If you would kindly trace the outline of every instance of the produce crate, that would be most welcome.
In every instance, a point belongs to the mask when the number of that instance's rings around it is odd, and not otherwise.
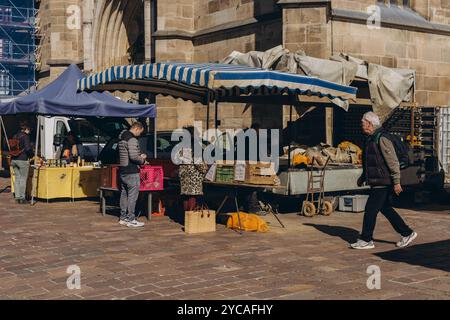
[[[255,164],[247,164],[246,173],[246,178],[245,182],[250,184],[263,185],[274,185],[275,181],[276,175],[268,173],[271,167],[271,163],[264,163],[260,162]]]
[[[145,166],[141,168],[140,175],[140,191],[154,191],[163,190],[164,175],[164,171],[162,166]]]
[[[162,166],[143,166],[140,171],[140,191],[154,191],[163,190],[164,171]],[[112,165],[102,169],[101,176],[101,187],[108,188],[116,189],[120,189],[119,165]]]
[[[101,168],[101,187],[106,188],[118,189],[120,184],[119,181],[118,168],[120,167],[117,165],[110,165],[106,167]]]
[[[234,166],[232,165],[218,165],[216,169],[216,174],[215,181],[219,182],[230,183],[234,181]]]

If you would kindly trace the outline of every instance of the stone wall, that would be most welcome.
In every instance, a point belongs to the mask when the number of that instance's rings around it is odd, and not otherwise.
[[[391,67],[415,69],[417,73],[416,92],[416,99],[419,104],[432,106],[437,105],[450,105],[450,37],[411,31],[385,28],[378,30],[368,30],[365,25],[353,24],[341,22],[333,22],[333,45],[334,53],[345,52],[351,55],[376,63]]]
[[[303,50],[308,55],[324,59],[329,58],[329,53],[331,52],[330,39],[331,25],[327,21],[327,7],[320,7],[318,8],[289,8],[283,10],[283,45],[292,52]]]
[[[41,21],[40,23],[43,36],[41,40],[41,62],[42,69],[45,69],[49,60],[56,60],[61,59],[77,61],[81,60],[83,53],[82,36],[81,29],[69,29],[67,25],[67,19],[73,13],[66,13],[70,5],[81,5],[81,0],[41,0],[39,17]],[[50,76],[39,83],[40,89],[54,79],[65,69],[63,68],[50,68]]]
[[[450,0],[410,0],[410,8],[417,12],[426,19],[433,23],[444,24],[450,24]],[[374,5],[379,1],[375,0],[332,0],[332,7],[335,8],[345,9],[366,12],[368,6]],[[386,3],[389,3],[389,0],[386,0]],[[397,2],[402,4],[401,0]]]
[[[166,31],[171,30],[180,30],[190,32],[194,31],[194,2],[198,0],[172,0],[168,1],[157,1],[158,23],[158,30],[162,30]]]

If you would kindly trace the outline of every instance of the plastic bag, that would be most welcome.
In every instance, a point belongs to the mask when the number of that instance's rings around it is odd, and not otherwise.
[[[239,218],[238,217],[238,213],[232,213],[227,222],[227,228],[245,231],[262,232],[267,232],[269,229],[267,223],[260,217],[254,214],[250,214],[242,212],[239,212]],[[241,228],[240,229],[239,219],[240,217]]]

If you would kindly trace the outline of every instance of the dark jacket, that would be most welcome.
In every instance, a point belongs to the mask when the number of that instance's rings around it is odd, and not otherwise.
[[[64,152],[65,150],[69,150],[70,154],[70,156],[68,160],[75,160],[72,153],[72,148],[74,144],[76,145],[78,153],[78,157],[80,157],[80,159],[84,159],[85,157],[84,150],[83,146],[80,141],[77,140],[75,143],[70,143],[66,138],[65,140],[62,148],[61,157],[59,158],[63,159],[64,157]]]
[[[22,131],[21,131],[12,137],[15,139],[19,140],[19,150],[23,150],[20,155],[13,157],[11,157],[11,160],[17,160],[28,161],[33,155],[32,145],[31,144],[29,135]]]
[[[367,137],[365,144],[363,155],[363,176],[368,185],[373,186],[387,186],[400,183],[400,166],[395,151],[395,149],[391,141],[387,137],[383,135],[384,129],[380,128],[373,134]]]
[[[144,164],[145,160],[140,156],[142,153],[137,139],[130,131],[126,130],[119,135],[119,165],[120,173],[127,174],[134,174],[140,172],[140,165]]]

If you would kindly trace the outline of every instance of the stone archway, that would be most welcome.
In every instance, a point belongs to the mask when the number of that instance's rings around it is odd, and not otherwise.
[[[94,9],[92,33],[92,70],[99,71],[114,65],[139,64],[144,62],[145,55],[144,40],[144,8],[142,0],[98,0]]]

